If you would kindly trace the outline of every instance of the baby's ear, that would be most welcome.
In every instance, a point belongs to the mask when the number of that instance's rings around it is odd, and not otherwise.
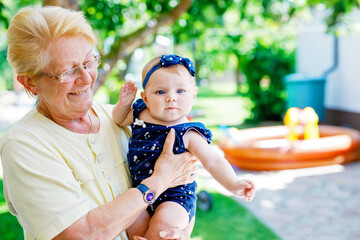
[[[143,91],[139,94],[141,94],[141,97],[145,103],[147,103],[147,99],[145,91]]]
[[[195,99],[198,91],[198,89],[199,88],[195,87],[193,97],[193,99]]]

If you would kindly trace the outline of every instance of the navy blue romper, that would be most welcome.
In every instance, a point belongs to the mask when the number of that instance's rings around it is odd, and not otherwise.
[[[138,99],[133,105],[133,117],[134,121],[131,125],[132,131],[132,135],[129,141],[129,150],[127,155],[133,186],[135,187],[141,183],[141,181],[149,177],[153,172],[154,166],[157,159],[161,153],[166,137],[171,128],[175,129],[176,136],[173,151],[176,154],[187,152],[184,146],[183,137],[188,130],[195,130],[201,135],[211,144],[212,134],[202,123],[194,122],[184,123],[172,126],[165,126],[141,121],[138,116],[142,110],[146,108],[146,105],[142,99]],[[176,202],[185,208],[189,215],[189,222],[194,217],[196,208],[196,191],[197,185],[195,181],[192,183],[171,188],[162,193],[152,205],[147,208],[147,210],[151,217],[154,213],[156,208],[163,202],[168,201],[172,201]]]

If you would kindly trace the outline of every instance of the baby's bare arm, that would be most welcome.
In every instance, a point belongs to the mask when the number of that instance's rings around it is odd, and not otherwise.
[[[194,131],[190,131],[184,136],[185,143],[188,143],[187,149],[197,157],[200,161],[204,167],[214,178],[217,181],[229,191],[239,197],[245,198],[246,200],[251,201],[255,194],[255,187],[254,183],[250,180],[238,178],[233,169],[227,160],[220,154],[213,149],[201,135]]]
[[[132,116],[131,105],[135,98],[137,90],[137,88],[133,82],[129,80],[127,80],[123,86],[121,88],[119,95],[119,100],[115,106],[114,106],[112,114],[114,122],[120,126],[127,126],[131,124],[132,122]]]

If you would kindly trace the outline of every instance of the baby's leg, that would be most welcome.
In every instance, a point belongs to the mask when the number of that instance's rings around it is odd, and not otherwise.
[[[132,225],[128,227],[127,232],[128,237],[129,239],[133,239],[134,236],[144,236],[147,230],[149,225],[150,217],[149,213],[146,210],[141,213],[141,214],[135,221]]]
[[[167,201],[160,204],[151,218],[149,223],[149,227],[144,237],[149,240],[162,240],[159,235],[160,231],[171,228],[176,228],[185,229],[189,222],[189,216],[186,210],[180,204],[171,201]],[[188,235],[186,239],[190,239],[191,232],[187,231]]]

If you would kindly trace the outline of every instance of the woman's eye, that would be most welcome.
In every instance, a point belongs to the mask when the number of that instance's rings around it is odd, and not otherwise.
[[[160,90],[155,93],[159,94],[163,94],[166,93],[162,90]]]
[[[186,91],[184,89],[181,89],[177,90],[177,93],[184,93]]]

